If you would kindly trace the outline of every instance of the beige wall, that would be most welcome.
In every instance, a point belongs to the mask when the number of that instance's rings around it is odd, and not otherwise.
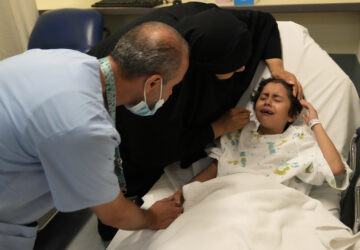
[[[308,28],[310,34],[314,39],[318,43],[329,53],[348,53],[357,54],[360,46],[360,12],[339,12],[325,13],[319,12],[321,13],[278,13],[273,15],[278,21],[290,20],[300,24]]]
[[[38,12],[34,0],[0,0],[0,60],[4,59],[11,56],[21,53],[27,49],[27,46],[30,35],[38,16]]]
[[[331,13],[316,12],[312,13],[278,13],[274,15],[277,20],[290,20],[298,23],[308,28],[311,35],[318,44],[329,53],[348,53],[357,54],[360,62],[360,12],[333,12]],[[100,0],[36,0],[38,9],[40,10],[71,7],[76,8],[90,8],[91,5]],[[360,0],[288,0],[254,0],[257,5],[278,4],[321,3],[346,3],[350,2],[359,4]],[[111,31],[115,30],[137,18],[139,16],[131,15],[116,16],[114,15],[105,15],[105,24]],[[215,2],[215,0],[205,0],[202,2]],[[191,0],[183,0],[184,3]]]
[[[37,6],[38,4],[39,9],[44,9],[65,8],[69,7],[80,8],[87,8],[96,2],[101,0],[36,0]],[[256,5],[270,5],[293,4],[298,4],[325,3],[358,3],[360,0],[254,0]],[[210,2],[214,3],[217,0],[203,0],[200,2]],[[189,2],[195,0],[182,0],[182,2]],[[231,2],[233,0],[224,0],[221,2]]]
[[[88,8],[96,2],[101,0],[36,0],[37,5],[40,10],[50,9],[63,8]],[[310,4],[314,3],[318,4],[335,3],[359,3],[360,0],[254,0],[256,5],[271,5],[294,4]],[[202,2],[213,3],[218,2],[218,0],[202,0],[198,2]],[[220,0],[220,2],[229,2],[233,2],[233,0]],[[182,0],[183,3],[193,1],[197,1],[195,0]]]
[[[101,0],[36,0],[37,6],[39,10],[55,9],[62,8],[90,8],[93,3],[97,2]]]
[[[333,13],[281,13],[273,14],[277,21],[293,21],[306,27],[313,38],[321,47],[329,53],[342,54],[357,54],[360,63],[360,12],[335,12]],[[105,18],[105,24],[112,32],[122,27],[122,26],[138,17],[129,15],[123,17],[108,15]]]

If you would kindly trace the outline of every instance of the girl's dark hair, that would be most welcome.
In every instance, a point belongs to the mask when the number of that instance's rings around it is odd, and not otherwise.
[[[283,85],[286,88],[290,102],[290,107],[288,113],[289,117],[293,117],[300,113],[302,110],[302,106],[299,101],[297,97],[293,96],[292,92],[293,90],[293,85],[289,84],[285,81],[281,79],[273,78],[269,78],[261,81],[257,90],[254,90],[250,98],[251,102],[253,102],[253,109],[255,110],[256,103],[262,91],[267,84],[271,82],[274,83],[279,83]],[[286,130],[291,123],[288,123],[285,127],[284,131]]]

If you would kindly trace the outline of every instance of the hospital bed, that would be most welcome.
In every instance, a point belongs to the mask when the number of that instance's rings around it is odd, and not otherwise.
[[[290,72],[294,73],[302,84],[306,98],[311,102],[318,111],[319,118],[344,159],[348,159],[351,143],[358,144],[358,137],[354,136],[356,128],[360,127],[360,106],[359,97],[353,84],[349,78],[329,56],[326,52],[319,47],[309,34],[306,28],[293,22],[278,22],[282,42],[284,66]],[[144,202],[142,208],[148,208],[157,200],[170,196],[180,187],[186,183],[196,174],[209,164],[209,159],[205,158],[195,163],[188,169],[181,169],[178,162],[166,167],[163,175],[143,198]],[[108,247],[109,250],[122,249],[147,249],[148,243],[154,233],[147,230],[134,232],[119,230]],[[340,194],[328,189],[323,186],[314,190],[312,196],[323,202],[326,209],[334,213],[339,208]],[[238,106],[250,108],[249,96],[252,90],[262,78],[270,77],[269,71],[263,62],[258,67],[252,82],[247,91],[239,101]],[[354,189],[356,194],[356,202],[359,203],[360,187],[360,181],[354,180],[350,191],[341,195],[347,195],[345,199],[354,199]],[[354,226],[354,231],[358,231],[360,211],[357,206],[355,221]],[[356,163],[356,147],[352,146],[351,159],[351,167]],[[189,249],[183,245],[178,247],[165,249]],[[310,249],[321,249],[316,247]],[[297,249],[294,244],[293,249]]]

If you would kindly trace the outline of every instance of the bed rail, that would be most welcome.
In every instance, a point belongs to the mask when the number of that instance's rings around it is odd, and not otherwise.
[[[353,232],[356,233],[359,231],[360,223],[360,176],[356,181],[354,193],[354,212],[355,212],[354,216],[354,221]],[[360,162],[357,155],[358,145],[359,147],[358,142],[360,135],[360,128],[356,129],[356,133],[353,137],[351,141],[350,152],[350,168],[355,172],[356,167],[360,167],[356,164]]]

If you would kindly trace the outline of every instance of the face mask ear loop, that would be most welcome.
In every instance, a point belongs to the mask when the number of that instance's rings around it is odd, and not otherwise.
[[[149,79],[148,78],[144,84],[144,100],[147,105],[146,92],[146,86],[148,82]],[[161,78],[160,94],[159,99],[160,100],[162,96],[163,84],[163,79]]]
[[[149,79],[147,79],[144,84],[144,100],[147,106],[146,92],[146,86],[148,82]]]
[[[161,83],[160,89],[160,93],[159,100],[163,99],[162,98],[163,82],[163,80],[161,77],[161,81],[160,85]]]

